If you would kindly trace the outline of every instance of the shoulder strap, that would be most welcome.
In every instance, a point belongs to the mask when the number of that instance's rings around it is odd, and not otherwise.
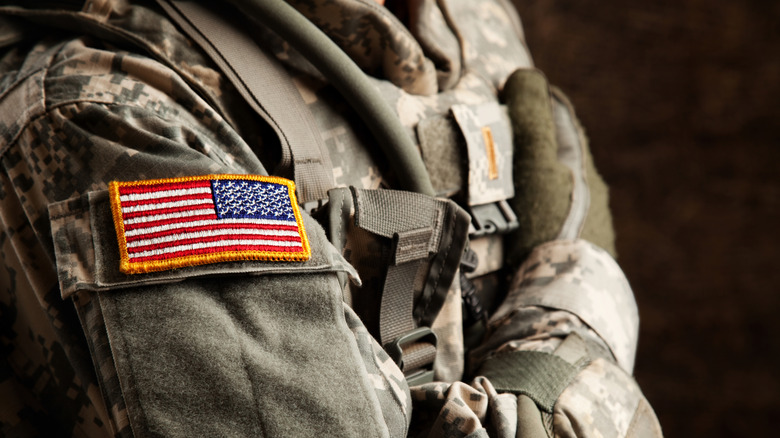
[[[157,0],[166,12],[210,57],[220,68],[249,104],[277,132],[282,148],[282,167],[292,166],[300,202],[304,203],[327,198],[327,191],[335,186],[331,163],[324,143],[312,115],[286,71],[271,56],[267,54],[246,34],[220,16],[197,2],[177,0]]]
[[[261,23],[276,33],[308,59],[344,97],[347,102],[353,107],[374,136],[375,140],[386,156],[403,189],[432,196],[436,195],[418,149],[413,140],[413,133],[402,124],[398,115],[382,97],[376,86],[352,59],[345,53],[325,34],[299,12],[283,0],[227,0],[253,20]]]
[[[381,286],[381,301],[378,308],[378,326],[369,328],[407,376],[407,382],[412,386],[433,378],[432,365],[436,356],[436,337],[430,328],[443,305],[456,274],[465,248],[470,220],[468,214],[451,200],[444,200],[406,191],[390,190],[366,190],[353,188],[331,190],[331,226],[338,226],[343,218],[354,212],[354,226],[379,238],[380,263],[387,261]],[[343,242],[336,242],[336,246],[343,246]],[[339,236],[339,231],[330,234]]]

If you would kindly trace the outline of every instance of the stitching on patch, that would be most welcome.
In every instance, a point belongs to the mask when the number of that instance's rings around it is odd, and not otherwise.
[[[249,175],[208,175],[200,176],[127,182],[110,182],[109,195],[120,255],[120,271],[127,274],[145,273],[196,265],[242,260],[275,261],[304,261],[310,258],[311,250],[295,195],[294,182],[283,178]]]

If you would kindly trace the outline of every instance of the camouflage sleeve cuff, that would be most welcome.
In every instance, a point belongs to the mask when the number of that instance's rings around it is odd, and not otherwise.
[[[575,315],[592,328],[607,345],[619,364],[630,375],[633,369],[638,335],[638,312],[632,291],[624,274],[613,258],[604,250],[584,240],[559,240],[537,246],[518,270],[505,300],[490,320],[489,326],[498,327],[520,309],[535,306],[567,311]]]

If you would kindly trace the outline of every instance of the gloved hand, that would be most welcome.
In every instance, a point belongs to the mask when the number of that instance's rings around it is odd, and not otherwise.
[[[568,101],[559,90],[551,90],[543,73],[533,69],[519,69],[509,77],[504,87],[502,97],[508,107],[514,135],[514,169],[515,197],[509,201],[517,216],[520,226],[508,239],[508,262],[514,266],[519,265],[535,246],[552,240],[582,238],[604,248],[615,256],[614,235],[608,204],[608,189],[595,169],[585,136]]]

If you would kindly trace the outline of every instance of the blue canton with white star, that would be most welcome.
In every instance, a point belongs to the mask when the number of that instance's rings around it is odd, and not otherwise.
[[[220,179],[211,181],[217,216],[219,219],[234,218],[266,219],[296,221],[287,185],[259,181],[247,180]]]

